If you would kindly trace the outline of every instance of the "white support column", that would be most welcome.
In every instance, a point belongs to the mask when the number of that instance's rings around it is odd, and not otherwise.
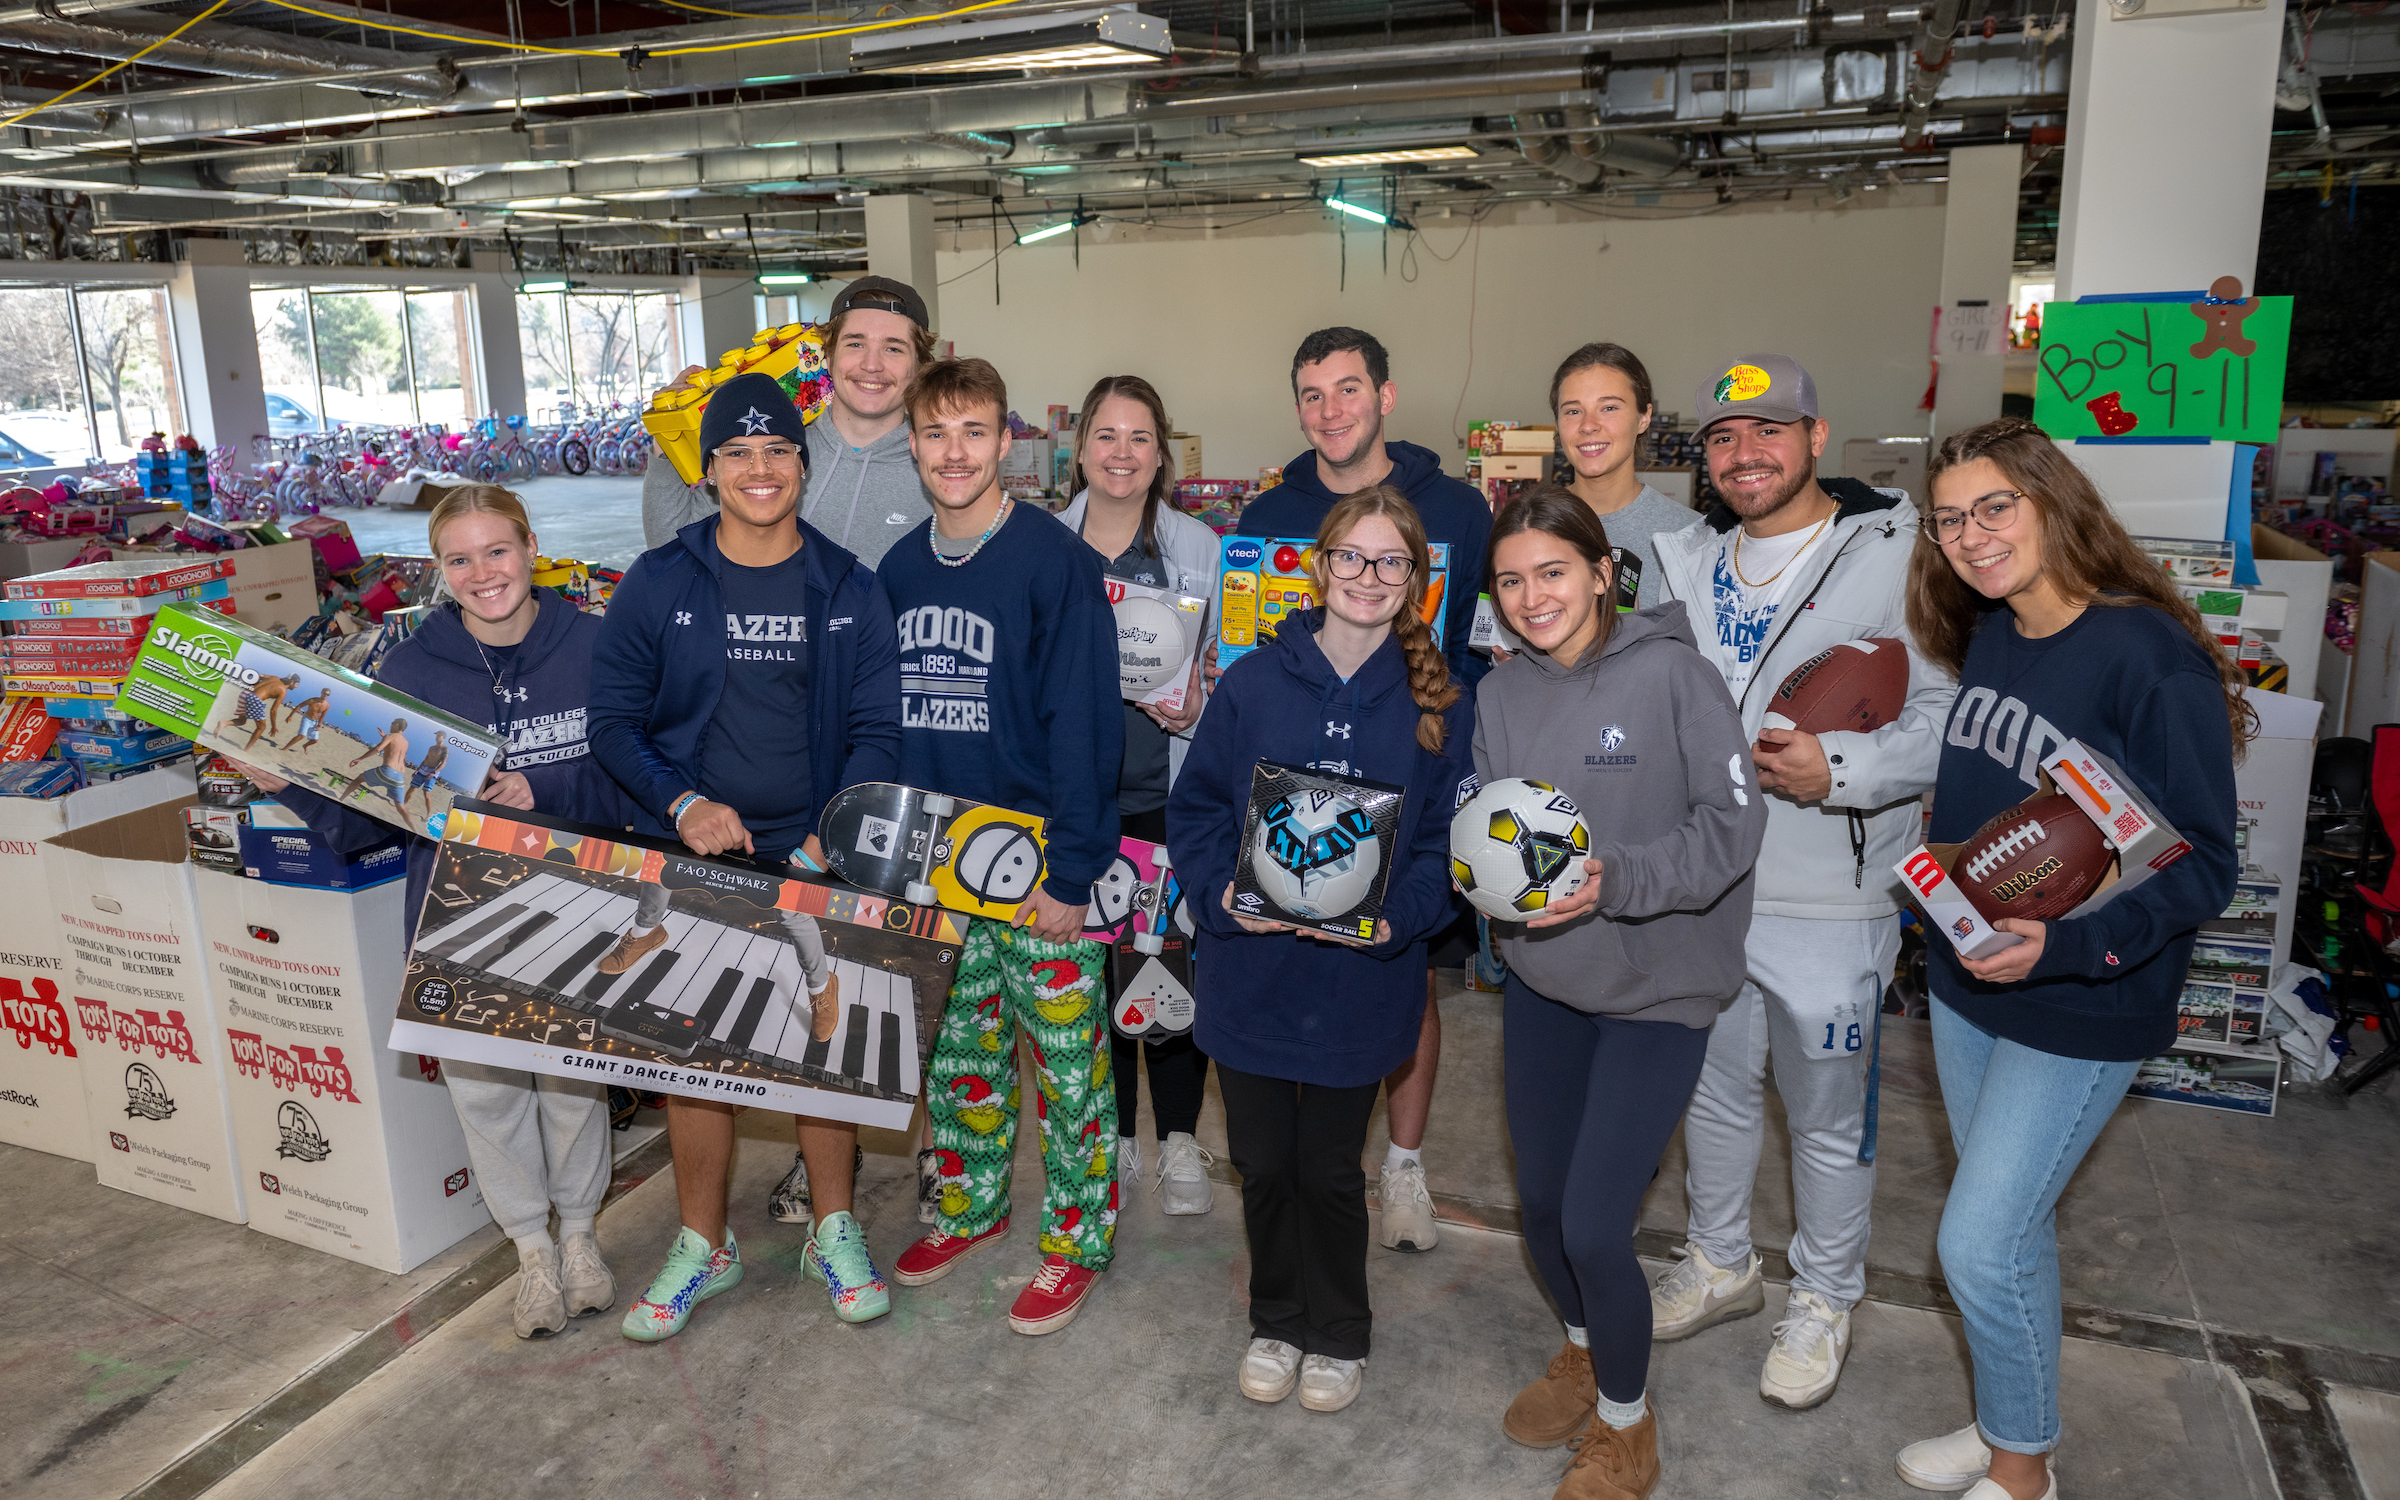
[[[2015,144],[1959,148],[1949,154],[1939,301],[1947,316],[1959,303],[1980,301],[1998,309],[2008,304],[2023,149]],[[1941,358],[1932,435],[1936,441],[2000,415],[2004,362],[2000,348],[1992,353]]]
[[[508,255],[499,252],[475,251],[473,263],[475,278],[472,290],[477,353],[480,363],[485,406],[506,416],[529,413],[516,305],[517,278]],[[479,420],[484,413],[477,411],[470,415]]]
[[[933,328],[940,329],[932,199],[922,194],[869,195],[863,207],[870,273],[904,282],[914,288],[925,301]]]
[[[251,274],[241,241],[193,239],[178,242],[179,264],[168,289],[177,345],[186,419],[193,434],[210,444],[235,446],[242,465],[252,462],[251,439],[267,435],[269,428],[251,298]]]
[[[756,330],[753,299],[758,287],[749,273],[719,270],[700,271],[687,280],[679,302],[686,362],[711,367],[725,352],[745,347]]]
[[[2284,8],[2261,4],[2216,13],[2112,19],[2108,0],[2077,0],[2056,293],[2060,300],[2119,293],[2201,291],[2226,274],[2253,288]],[[2221,536],[2235,444],[2218,442],[2204,449],[2071,443],[2066,451],[2088,471],[2133,532],[2208,539]]]

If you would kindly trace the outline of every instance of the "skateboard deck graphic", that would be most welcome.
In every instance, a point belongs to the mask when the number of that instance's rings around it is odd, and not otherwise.
[[[1006,921],[1031,897],[1044,872],[1043,822],[1039,819],[967,800],[888,783],[868,783],[842,790],[825,808],[818,835],[830,870],[849,883],[911,902]]]
[[[1128,1037],[1173,1035],[1188,1031],[1193,1020],[1192,975],[1187,912],[1177,921],[1184,893],[1165,847],[1125,838],[1109,869],[1094,886],[1094,903],[1086,932],[1110,944],[1111,1024]]]

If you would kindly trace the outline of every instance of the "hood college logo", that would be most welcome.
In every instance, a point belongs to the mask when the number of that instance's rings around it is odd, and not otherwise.
[[[286,1100],[278,1107],[277,1124],[281,1140],[277,1153],[279,1158],[292,1158],[311,1163],[322,1162],[330,1155],[331,1147],[308,1110],[296,1100]]]
[[[158,1074],[146,1064],[136,1062],[127,1067],[124,1077],[127,1094],[127,1116],[163,1121],[174,1115],[177,1105],[168,1095]]]

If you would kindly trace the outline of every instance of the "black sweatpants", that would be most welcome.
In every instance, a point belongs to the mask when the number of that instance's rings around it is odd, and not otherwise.
[[[1138,1134],[1139,1079],[1143,1053],[1147,1053],[1156,1138],[1161,1144],[1171,1132],[1195,1134],[1204,1098],[1208,1059],[1189,1032],[1152,1041],[1130,1039],[1111,1029],[1112,1070],[1115,1079],[1119,1136],[1128,1138]],[[1161,844],[1166,838],[1163,808],[1148,812],[1121,815],[1122,836]]]
[[[1565,1323],[1587,1329],[1598,1390],[1612,1401],[1631,1402],[1645,1391],[1653,1335],[1649,1288],[1632,1244],[1640,1203],[1692,1095],[1706,1055],[1709,1029],[1586,1014],[1542,996],[1512,973],[1503,996],[1507,1115],[1518,1166],[1522,1224],[1530,1255]]]
[[[1241,1176],[1246,1235],[1251,1258],[1250,1315],[1253,1336],[1284,1341],[1308,1354],[1359,1360],[1369,1354],[1371,1319],[1367,1281],[1368,1220],[1361,1158],[1381,1079],[1348,1088],[1330,1088],[1245,1073],[1218,1063],[1232,1163]]]

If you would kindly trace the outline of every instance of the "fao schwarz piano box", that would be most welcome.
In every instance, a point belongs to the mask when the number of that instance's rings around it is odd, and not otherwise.
[[[402,1050],[896,1129],[907,1129],[965,936],[963,916],[893,900],[786,867],[694,855],[681,846],[463,799],[450,811],[401,990],[389,1045]],[[804,968],[829,963],[834,982],[812,999]]]

